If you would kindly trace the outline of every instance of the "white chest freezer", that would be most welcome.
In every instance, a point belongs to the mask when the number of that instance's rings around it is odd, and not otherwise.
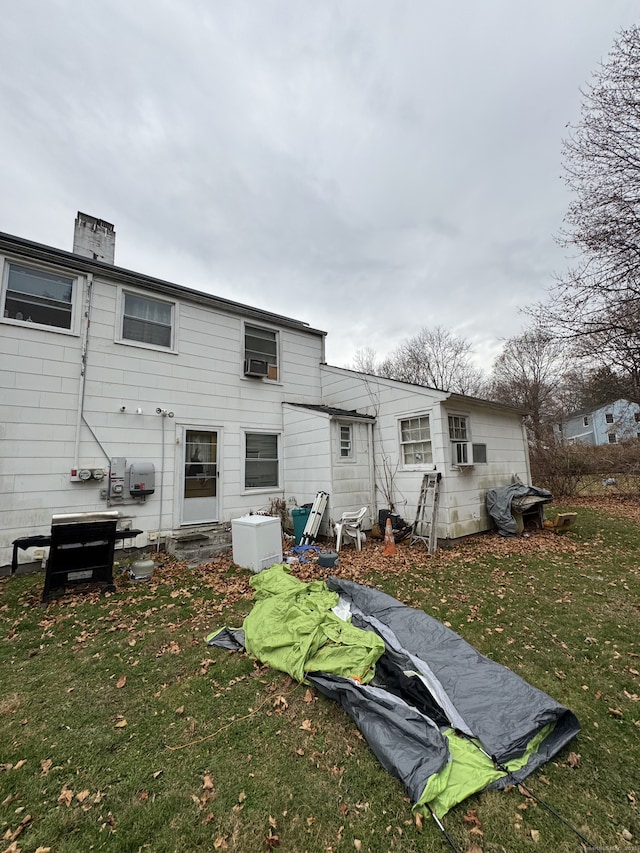
[[[232,538],[233,560],[236,565],[249,569],[255,573],[267,568],[276,563],[281,563],[283,558],[282,549],[282,543],[281,520],[276,517],[256,515],[249,515],[232,520]]]

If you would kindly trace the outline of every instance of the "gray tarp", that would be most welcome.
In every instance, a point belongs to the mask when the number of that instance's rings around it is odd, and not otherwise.
[[[451,727],[476,739],[487,754],[502,764],[521,756],[532,738],[550,722],[555,725],[523,767],[492,782],[491,787],[500,788],[521,781],[568,743],[581,729],[573,713],[511,671],[480,654],[460,636],[424,612],[408,607],[385,593],[331,576],[326,585],[350,603],[354,626],[377,632],[384,640],[386,650],[376,665],[376,677],[368,684],[325,673],[308,673],[307,678],[319,691],[341,704],[357,725],[383,766],[403,782],[413,802],[418,802],[430,778],[441,771],[450,759],[449,745],[444,732]],[[242,632],[224,630],[210,639],[210,644],[237,649],[245,641]]]
[[[518,531],[518,525],[512,513],[512,500],[531,496],[540,497],[546,502],[552,501],[552,493],[545,489],[518,483],[514,483],[509,485],[489,490],[486,495],[486,503],[487,511],[494,521],[500,534],[504,536],[516,535]]]

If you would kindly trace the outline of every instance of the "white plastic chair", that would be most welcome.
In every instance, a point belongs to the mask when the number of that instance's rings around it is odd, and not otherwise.
[[[366,506],[355,512],[347,512],[343,513],[340,521],[335,523],[336,541],[336,551],[339,551],[343,538],[354,541],[357,549],[361,551],[362,545],[366,538],[362,528],[362,524],[368,509]]]

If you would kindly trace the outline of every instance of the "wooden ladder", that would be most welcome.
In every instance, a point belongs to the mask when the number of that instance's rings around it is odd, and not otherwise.
[[[433,472],[425,475],[423,477],[412,536],[409,544],[413,545],[417,541],[425,542],[428,552],[433,553],[437,548],[437,524],[438,514],[440,473]]]

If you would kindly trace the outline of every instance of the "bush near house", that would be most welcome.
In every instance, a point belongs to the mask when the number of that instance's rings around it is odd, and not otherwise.
[[[530,458],[533,484],[547,488],[558,498],[562,497],[569,498],[586,494],[600,494],[613,489],[616,494],[640,495],[640,440],[632,439],[617,444],[594,446],[579,443],[555,442],[533,444],[530,448]]]
[[[288,851],[318,853],[448,850],[446,842],[432,821],[414,822],[404,789],[379,764],[343,710],[306,687],[244,655],[206,646],[206,634],[224,625],[239,626],[253,604],[249,572],[222,558],[194,569],[166,558],[149,583],[134,583],[119,574],[115,595],[71,594],[40,608],[43,574],[0,579],[0,825],[5,851],[79,853],[91,850],[145,851]],[[367,542],[362,552],[344,548],[335,574],[377,587],[447,623],[483,653],[509,667],[574,711],[583,725],[579,737],[527,781],[531,788],[603,850],[640,844],[638,769],[640,762],[640,659],[636,643],[640,618],[640,512],[636,501],[579,510],[578,523],[565,535],[533,530],[528,538],[505,539],[494,534],[480,535],[429,556],[422,546],[397,545],[395,557],[384,557],[382,544]],[[475,795],[446,815],[445,826],[460,851],[576,851],[581,845],[570,830],[520,790]],[[302,581],[327,576],[314,564],[293,567]]]

